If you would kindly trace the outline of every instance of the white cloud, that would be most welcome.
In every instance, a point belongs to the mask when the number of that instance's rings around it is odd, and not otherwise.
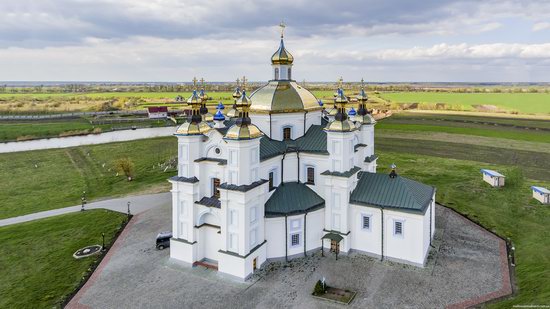
[[[546,30],[550,29],[550,22],[539,22],[534,24],[532,30],[535,31],[539,31]]]

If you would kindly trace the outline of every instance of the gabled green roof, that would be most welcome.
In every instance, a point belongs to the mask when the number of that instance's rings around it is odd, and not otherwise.
[[[370,173],[366,172],[361,174],[357,186],[350,196],[350,203],[364,205],[369,205],[400,210],[419,212],[423,213],[430,204],[435,188],[410,179],[399,176],[392,178],[387,174]]]
[[[320,208],[324,207],[324,200],[305,184],[296,182],[286,182],[277,187],[275,191],[268,200],[265,205],[265,213],[267,217],[272,217],[305,213]]]
[[[282,141],[272,140],[265,136],[260,139],[260,160],[264,160],[288,152],[296,152],[296,151],[308,153],[328,154],[327,145],[326,133],[323,129],[323,125],[313,125],[307,130],[305,135],[295,140]]]

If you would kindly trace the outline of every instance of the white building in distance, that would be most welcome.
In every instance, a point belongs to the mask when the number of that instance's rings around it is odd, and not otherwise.
[[[547,188],[535,186],[531,186],[533,197],[534,198],[541,202],[543,204],[550,204],[550,190],[547,189]]]
[[[481,172],[483,176],[483,180],[491,185],[491,186],[496,187],[503,187],[505,184],[505,176],[501,174],[496,171],[487,169],[481,169]]]
[[[218,269],[219,273],[244,280],[269,260],[285,260],[310,254],[315,251],[348,253],[354,251],[377,257],[420,266],[425,264],[435,229],[435,188],[397,175],[394,169],[391,174],[376,174],[377,156],[374,151],[374,120],[367,108],[367,96],[362,86],[357,96],[358,108],[348,111],[349,101],[340,86],[336,93],[333,107],[326,110],[315,96],[292,79],[293,56],[286,50],[282,34],[280,46],[271,59],[274,78],[249,96],[237,86],[233,108],[224,115],[220,110],[213,116],[204,111],[205,92],[195,90],[187,102],[193,110],[187,121],[178,128],[175,134],[178,140],[178,175],[171,178],[173,201],[173,236],[170,249],[170,258],[193,265],[205,264]]]

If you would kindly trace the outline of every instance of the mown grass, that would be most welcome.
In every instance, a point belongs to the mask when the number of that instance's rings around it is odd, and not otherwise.
[[[519,289],[518,294],[515,298],[490,305],[495,308],[509,308],[515,305],[549,304],[550,299],[550,233],[547,226],[550,215],[550,207],[542,205],[531,197],[530,186],[534,184],[546,186],[550,186],[550,181],[542,182],[525,179],[520,168],[508,165],[495,165],[471,161],[443,158],[384,150],[380,151],[379,172],[389,173],[389,164],[396,163],[399,174],[437,187],[437,201],[450,207],[467,216],[502,237],[511,239],[516,249],[516,282]],[[502,188],[493,188],[483,182],[479,171],[481,167],[493,168],[507,175],[507,185]],[[477,160],[477,153],[472,150],[470,160]]]
[[[159,165],[177,157],[176,144],[176,139],[172,137],[167,137],[126,142],[58,149],[0,154],[0,219],[79,204],[84,190],[89,200],[110,196],[117,196],[144,191],[168,190],[169,186],[166,179],[175,174],[175,169],[169,169],[165,172],[165,167]],[[128,156],[136,166],[133,181],[127,181],[123,175],[116,176],[117,172],[114,166],[114,160]]]
[[[88,210],[88,211],[63,215],[4,227],[0,227],[0,294],[0,308],[45,308],[60,307],[63,300],[77,288],[82,278],[94,262],[98,259],[98,255],[77,260],[72,255],[75,251],[89,245],[102,245],[102,238],[101,233],[105,233],[106,244],[110,244],[115,235],[120,229],[126,219],[126,215],[106,210]]]
[[[493,105],[508,111],[515,111],[523,113],[542,114],[550,114],[550,94],[546,93],[461,93],[439,92],[388,92],[379,94],[382,98],[398,103],[426,103],[433,104],[442,103],[459,107],[462,106],[469,107],[471,110],[473,105]]]
[[[0,142],[13,141],[24,139],[26,140],[31,139],[57,137],[61,136],[107,132],[116,129],[129,128],[133,126],[140,127],[151,127],[168,125],[172,124],[163,120],[132,121],[112,124],[103,124],[93,125],[88,121],[84,119],[73,119],[69,120],[62,120],[34,121],[18,122],[12,121],[0,123]]]

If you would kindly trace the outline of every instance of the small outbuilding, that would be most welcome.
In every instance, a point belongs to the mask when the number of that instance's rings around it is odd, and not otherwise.
[[[505,176],[493,170],[485,169],[481,169],[481,173],[483,174],[483,180],[491,185],[491,186],[496,187],[503,187],[505,183]]]
[[[550,204],[550,190],[547,189],[547,188],[535,186],[532,186],[531,189],[532,189],[533,197],[539,201],[544,204]]]
[[[148,118],[151,119],[166,119],[168,116],[168,108],[165,106],[160,106],[156,107],[148,107]]]

